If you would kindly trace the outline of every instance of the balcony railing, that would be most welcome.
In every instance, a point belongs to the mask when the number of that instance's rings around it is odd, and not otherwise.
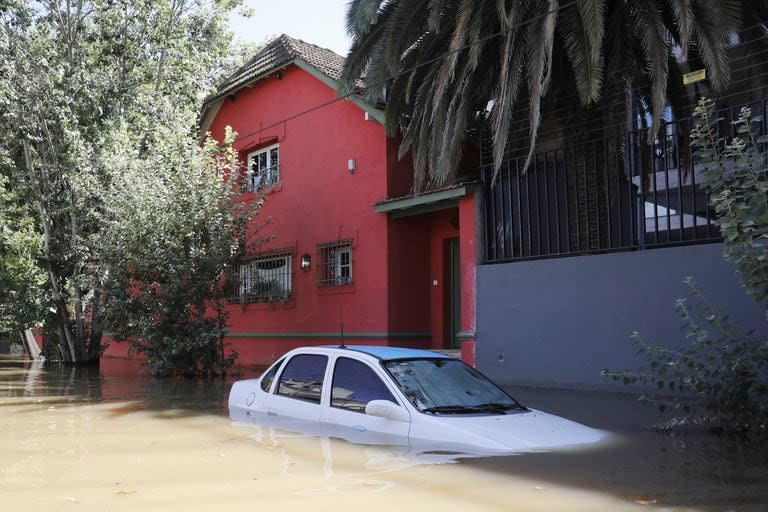
[[[681,244],[713,242],[720,239],[720,233],[714,222],[715,214],[701,185],[702,167],[694,162],[689,140],[693,120],[687,119],[664,124],[654,144],[647,144],[647,132],[643,130],[630,131],[620,135],[581,142],[536,155],[527,171],[522,173],[525,157],[511,158],[503,162],[495,184],[490,183],[494,167],[489,164],[482,167],[485,196],[485,261],[492,262],[570,255],[616,250],[630,250]],[[723,136],[735,136],[731,122],[738,117],[741,105],[717,113],[722,118],[717,127]],[[749,103],[755,116],[761,115],[765,118],[767,100]],[[763,120],[761,131],[765,133],[767,129]]]
[[[280,180],[280,165],[275,165],[271,167],[263,169],[259,172],[247,171],[243,184],[243,192],[256,192],[264,188],[277,184]]]

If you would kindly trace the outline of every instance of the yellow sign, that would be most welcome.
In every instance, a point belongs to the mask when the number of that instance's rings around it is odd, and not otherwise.
[[[683,84],[688,85],[705,80],[706,78],[706,69],[702,69],[687,73],[683,75]]]

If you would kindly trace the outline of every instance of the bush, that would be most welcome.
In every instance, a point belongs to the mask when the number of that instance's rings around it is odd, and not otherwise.
[[[639,384],[656,387],[660,396],[642,395],[641,400],[658,406],[661,411],[673,411],[686,414],[686,418],[673,422],[678,425],[688,423],[713,425],[730,430],[752,430],[765,431],[768,426],[768,342],[759,340],[739,331],[726,316],[719,313],[707,302],[690,277],[686,282],[690,290],[689,297],[677,300],[675,309],[681,320],[689,345],[680,350],[647,343],[637,331],[633,335],[633,341],[638,346],[639,352],[649,363],[647,367],[637,372],[603,372],[606,376],[626,384]]]
[[[237,355],[225,345],[224,338],[228,328],[226,275],[236,268],[239,255],[248,248],[248,233],[258,229],[251,222],[261,203],[261,199],[250,202],[239,201],[238,160],[232,144],[236,134],[229,131],[222,147],[210,138],[202,148],[188,138],[182,126],[177,134],[167,134],[163,139],[177,142],[146,149],[146,163],[119,173],[107,198],[104,221],[109,244],[104,248],[102,264],[110,269],[105,284],[104,317],[112,340],[129,343],[130,351],[145,356],[149,370],[156,376],[210,377],[224,375]],[[121,157],[116,151],[115,166],[133,165],[138,159]],[[162,161],[172,172],[156,173]]]

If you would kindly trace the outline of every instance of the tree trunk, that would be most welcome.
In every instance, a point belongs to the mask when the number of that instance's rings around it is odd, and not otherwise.
[[[20,333],[22,344],[27,354],[31,359],[36,361],[41,359],[41,352],[40,348],[35,339],[31,329],[26,329]]]
[[[62,280],[53,267],[51,246],[52,238],[52,227],[46,200],[40,182],[47,177],[43,170],[39,181],[35,172],[31,149],[28,141],[23,139],[22,143],[26,167],[31,182],[39,185],[35,189],[35,198],[43,229],[44,252],[50,284],[53,295],[61,335],[59,342],[64,345],[61,351],[63,355],[64,362],[76,364],[92,362],[93,358],[92,351],[86,350],[87,342],[82,315],[82,300],[78,280],[75,284],[75,315],[76,319],[74,331],[68,305],[62,289]],[[70,208],[74,208],[75,204],[70,204]]]

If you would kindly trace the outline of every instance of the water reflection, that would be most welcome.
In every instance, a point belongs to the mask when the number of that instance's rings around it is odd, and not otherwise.
[[[629,397],[530,390],[514,390],[527,404],[622,434],[620,442],[600,449],[568,453],[543,453],[484,459],[463,459],[453,464],[442,463],[452,458],[442,453],[416,457],[405,447],[360,446],[326,437],[308,438],[254,422],[232,423],[226,415],[227,382],[158,381],[142,376],[135,364],[105,361],[101,368],[43,367],[16,360],[1,360],[0,365],[0,502],[3,510],[53,510],[75,504],[82,510],[220,510],[223,506],[275,508],[281,510],[327,510],[346,507],[364,507],[367,512],[383,509],[463,510],[620,511],[678,506],[696,510],[763,511],[768,500],[768,454],[764,448],[703,435],[664,437],[641,429],[655,419]]]

